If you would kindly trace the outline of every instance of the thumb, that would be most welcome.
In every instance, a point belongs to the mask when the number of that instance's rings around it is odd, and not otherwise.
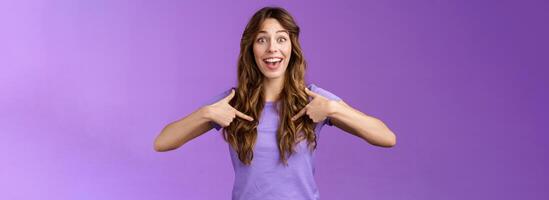
[[[235,93],[234,89],[231,89],[231,90],[230,94],[223,99],[223,100],[228,102],[234,97]]]
[[[305,90],[306,94],[312,97],[316,97],[319,95],[317,93],[313,92],[307,88],[305,88]]]

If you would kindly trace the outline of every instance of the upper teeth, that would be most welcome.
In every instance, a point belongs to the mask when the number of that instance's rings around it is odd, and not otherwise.
[[[264,60],[267,62],[278,62],[282,60],[283,59],[277,58],[269,58]]]

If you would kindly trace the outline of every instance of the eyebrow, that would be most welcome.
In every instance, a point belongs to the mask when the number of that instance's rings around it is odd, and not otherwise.
[[[289,34],[289,31],[287,30],[278,30],[280,31],[276,31],[276,33],[283,32],[284,32],[288,34]],[[267,33],[267,31],[261,30],[263,31],[259,31],[258,34],[263,33]]]

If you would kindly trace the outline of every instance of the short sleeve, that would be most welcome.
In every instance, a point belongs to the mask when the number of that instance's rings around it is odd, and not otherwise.
[[[230,94],[232,88],[229,88],[223,92],[219,93],[216,95],[210,98],[204,103],[201,105],[204,106],[209,105],[214,103],[222,99]],[[220,125],[212,121],[210,121],[210,124],[218,131],[222,128]]]
[[[314,84],[309,84],[308,88],[313,92],[314,92],[323,96],[324,97],[329,98],[327,99],[338,101],[342,99],[331,92],[319,87]],[[323,124],[321,125],[325,125],[326,124],[330,126],[334,126],[333,125],[329,117],[325,119]]]

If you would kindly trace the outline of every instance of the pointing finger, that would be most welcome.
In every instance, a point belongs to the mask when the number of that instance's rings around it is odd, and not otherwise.
[[[296,120],[305,114],[306,108],[306,107],[304,108],[297,113],[293,118],[292,116],[292,121],[295,121]]]
[[[242,113],[239,111],[235,109],[234,109],[236,116],[240,117],[241,118],[245,119],[249,121],[253,121],[253,118],[252,117]]]

